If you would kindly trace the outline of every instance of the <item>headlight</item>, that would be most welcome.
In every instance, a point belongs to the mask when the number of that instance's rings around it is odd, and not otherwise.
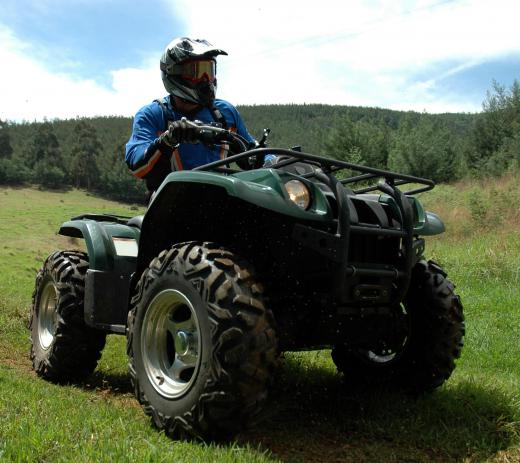
[[[305,210],[309,207],[311,198],[310,192],[307,186],[302,182],[298,180],[291,180],[284,184],[284,186],[288,194],[290,200],[303,210]]]

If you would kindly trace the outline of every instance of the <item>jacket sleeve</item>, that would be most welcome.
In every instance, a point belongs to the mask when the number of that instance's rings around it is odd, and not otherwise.
[[[134,119],[131,137],[126,145],[125,161],[135,177],[143,178],[147,176],[162,156],[164,150],[159,148],[159,141],[158,136],[165,130],[161,107],[155,108],[153,104],[141,108],[137,113]]]

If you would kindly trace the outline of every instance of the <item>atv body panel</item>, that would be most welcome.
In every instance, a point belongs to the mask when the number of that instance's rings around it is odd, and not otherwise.
[[[114,332],[124,333],[130,296],[141,274],[159,253],[175,244],[190,241],[213,241],[249,259],[268,287],[275,305],[275,316],[285,334],[281,348],[298,349],[333,344],[338,337],[352,339],[367,331],[359,328],[366,323],[368,313],[381,322],[374,322],[373,337],[399,322],[380,316],[381,308],[397,303],[406,292],[412,266],[424,252],[424,241],[420,236],[442,233],[444,227],[438,216],[425,211],[415,196],[402,194],[392,183],[400,175],[377,170],[373,175],[387,176],[390,183],[383,187],[355,191],[328,181],[321,175],[298,175],[282,168],[273,168],[226,172],[211,171],[212,165],[196,170],[170,173],[154,196],[142,221],[114,216],[84,215],[63,224],[59,233],[85,239],[90,263],[86,281],[85,318],[88,325]],[[305,184],[311,196],[310,206],[305,211],[290,200],[283,184],[296,179]],[[305,320],[311,312],[317,321],[310,333]],[[306,161],[310,155],[296,153]]]

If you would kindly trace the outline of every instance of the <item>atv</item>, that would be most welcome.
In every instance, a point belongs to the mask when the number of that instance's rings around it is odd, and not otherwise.
[[[441,234],[445,228],[439,216],[425,210],[415,195],[433,189],[433,181],[288,149],[265,148],[266,133],[259,147],[248,150],[241,136],[214,125],[199,125],[198,138],[203,143],[228,143],[236,154],[196,169],[170,173],[153,197],[144,215],[130,218],[113,215],[84,214],[62,224],[59,234],[84,240],[87,252],[58,250],[49,256],[37,276],[30,319],[32,364],[38,375],[55,382],[81,381],[95,370],[108,333],[126,335],[129,371],[137,399],[157,427],[173,438],[229,439],[259,416],[280,352],[330,348],[332,359],[347,383],[376,383],[418,394],[441,386],[451,375],[462,348],[464,332],[463,308],[444,270],[436,263],[425,259],[425,237]],[[266,154],[277,156],[277,162],[264,166]]]

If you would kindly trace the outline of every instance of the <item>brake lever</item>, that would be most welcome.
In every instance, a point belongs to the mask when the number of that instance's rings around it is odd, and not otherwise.
[[[270,133],[271,129],[269,128],[264,128],[262,137],[261,138],[257,145],[257,147],[262,148],[266,147],[267,145],[266,146],[267,139]]]

